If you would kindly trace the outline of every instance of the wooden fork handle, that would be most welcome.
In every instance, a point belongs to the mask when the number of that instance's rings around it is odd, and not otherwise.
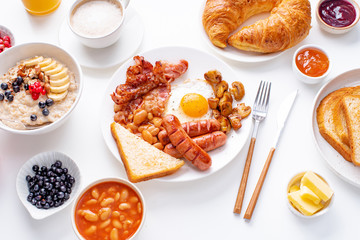
[[[266,176],[272,159],[275,149],[276,148],[271,148],[264,166],[258,181],[253,194],[250,201],[246,211],[244,215],[244,218],[250,220],[251,218],[255,207],[261,190]]]
[[[241,181],[238,192],[234,208],[233,212],[239,214],[241,213],[241,210],[245,192],[251,163],[253,153],[256,139],[254,136],[251,140],[245,164]]]

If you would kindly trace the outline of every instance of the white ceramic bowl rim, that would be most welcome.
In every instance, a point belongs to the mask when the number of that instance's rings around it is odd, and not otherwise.
[[[105,177],[107,178],[102,178],[94,181],[90,183],[84,188],[83,188],[75,199],[71,213],[71,218],[72,222],[73,230],[79,239],[83,240],[87,240],[78,232],[75,221],[75,212],[77,204],[83,194],[88,190],[94,186],[101,183],[106,182],[118,182],[124,184],[128,186],[136,192],[140,198],[142,205],[143,212],[141,222],[137,229],[134,233],[128,240],[130,240],[134,238],[140,231],[145,221],[146,210],[146,206],[144,197],[141,192],[136,186],[136,185],[127,180],[123,178],[117,177]]]
[[[82,70],[79,64],[73,55],[72,55],[61,47],[52,44],[41,42],[32,42],[30,43],[26,43],[14,46],[8,49],[1,54],[0,53],[0,58],[5,57],[6,57],[7,54],[11,54],[17,50],[17,49],[25,47],[29,47],[30,48],[39,45],[46,45],[54,48],[68,55],[72,61],[79,73],[79,81],[77,81],[78,85],[78,90],[76,98],[74,102],[70,108],[61,118],[54,122],[48,125],[41,127],[37,129],[29,130],[21,130],[12,128],[7,126],[3,124],[0,124],[0,129],[3,129],[13,133],[24,134],[39,134],[45,132],[50,128],[51,128],[53,124],[57,124],[61,121],[67,118],[68,115],[72,112],[79,101],[82,93],[83,87],[83,82]],[[18,63],[16,62],[12,64],[14,66]],[[55,58],[57,57],[55,56],[51,56]],[[5,73],[0,73],[0,74],[4,74]],[[66,63],[63,64],[67,65]]]
[[[321,79],[328,74],[329,74],[330,71],[332,66],[332,62],[328,53],[321,47],[317,45],[312,44],[308,44],[300,47],[296,50],[293,56],[293,64],[295,64],[296,68],[300,74],[302,76],[315,81],[319,79]],[[305,74],[299,70],[296,64],[296,57],[301,50],[305,49],[306,48],[314,48],[321,51],[322,52],[326,55],[329,61],[329,65],[327,70],[323,75],[316,77],[312,77]]]
[[[119,22],[117,27],[112,31],[104,35],[100,36],[95,36],[93,37],[84,35],[74,30],[70,22],[71,16],[73,12],[76,7],[81,5],[85,2],[90,1],[88,0],[78,0],[74,2],[69,11],[67,17],[67,22],[69,27],[73,33],[83,38],[88,39],[102,39],[107,37],[115,32],[122,26],[125,16],[125,10],[126,10],[121,0],[112,0],[121,6],[122,16],[121,21]]]
[[[355,19],[350,25],[343,27],[335,27],[328,24],[321,18],[319,11],[320,5],[325,1],[329,1],[327,0],[320,0],[317,5],[316,11],[316,15],[321,22],[321,23],[325,25],[329,28],[336,30],[344,30],[349,29],[356,25],[358,22],[360,18],[360,8],[356,1],[348,0],[344,0],[346,1],[353,5],[355,10],[355,15],[356,13]]]

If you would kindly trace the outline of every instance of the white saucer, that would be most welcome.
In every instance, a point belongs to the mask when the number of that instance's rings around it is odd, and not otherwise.
[[[87,47],[81,43],[71,31],[65,19],[61,25],[58,38],[60,46],[72,54],[79,61],[80,65],[90,68],[108,68],[120,64],[133,56],[138,49],[142,41],[144,33],[144,25],[140,16],[130,5],[126,11],[126,16],[123,23],[121,37],[116,43],[108,47],[99,49],[91,48]]]

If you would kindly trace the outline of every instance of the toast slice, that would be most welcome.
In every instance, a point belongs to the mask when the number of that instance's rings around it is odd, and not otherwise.
[[[358,95],[347,95],[342,98],[341,106],[345,116],[347,127],[347,128],[349,135],[349,140],[351,151],[351,159],[354,164],[360,166],[360,96]]]
[[[328,143],[348,161],[351,161],[351,150],[349,145],[345,144],[339,136],[336,128],[336,122],[334,122],[334,115],[339,114],[339,103],[343,97],[343,96],[352,92],[354,88],[349,87],[345,88],[342,88],[332,92],[322,99],[317,109],[317,121],[320,133]]]
[[[350,146],[348,134],[346,121],[343,109],[342,110],[341,105],[342,101],[338,101],[338,102],[335,107],[335,109],[339,109],[338,112],[335,112],[334,110],[333,117],[335,128],[337,133],[342,142],[348,146]]]
[[[153,146],[139,137],[133,134],[118,123],[113,122],[111,125],[111,132],[116,142],[121,158],[126,170],[128,178],[131,182],[138,182],[165,176],[175,172],[184,165],[184,161],[174,158]]]

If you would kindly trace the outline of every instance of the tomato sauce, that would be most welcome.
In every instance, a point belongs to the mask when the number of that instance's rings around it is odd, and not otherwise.
[[[139,227],[143,217],[142,204],[141,200],[135,191],[126,185],[118,182],[106,182],[95,185],[84,193],[79,200],[76,206],[75,213],[75,223],[79,233],[87,240],[124,240],[130,238],[136,231]]]
[[[298,53],[295,60],[296,60],[296,64],[299,70],[304,74],[311,77],[318,77],[323,75],[328,70],[329,66],[329,60],[327,56],[321,51],[317,49],[313,48],[305,48]]]
[[[349,2],[345,0],[327,0],[322,3],[319,7],[319,14],[322,20],[327,24],[334,27],[345,27],[351,25],[355,20],[356,16],[356,12],[354,6]]]

